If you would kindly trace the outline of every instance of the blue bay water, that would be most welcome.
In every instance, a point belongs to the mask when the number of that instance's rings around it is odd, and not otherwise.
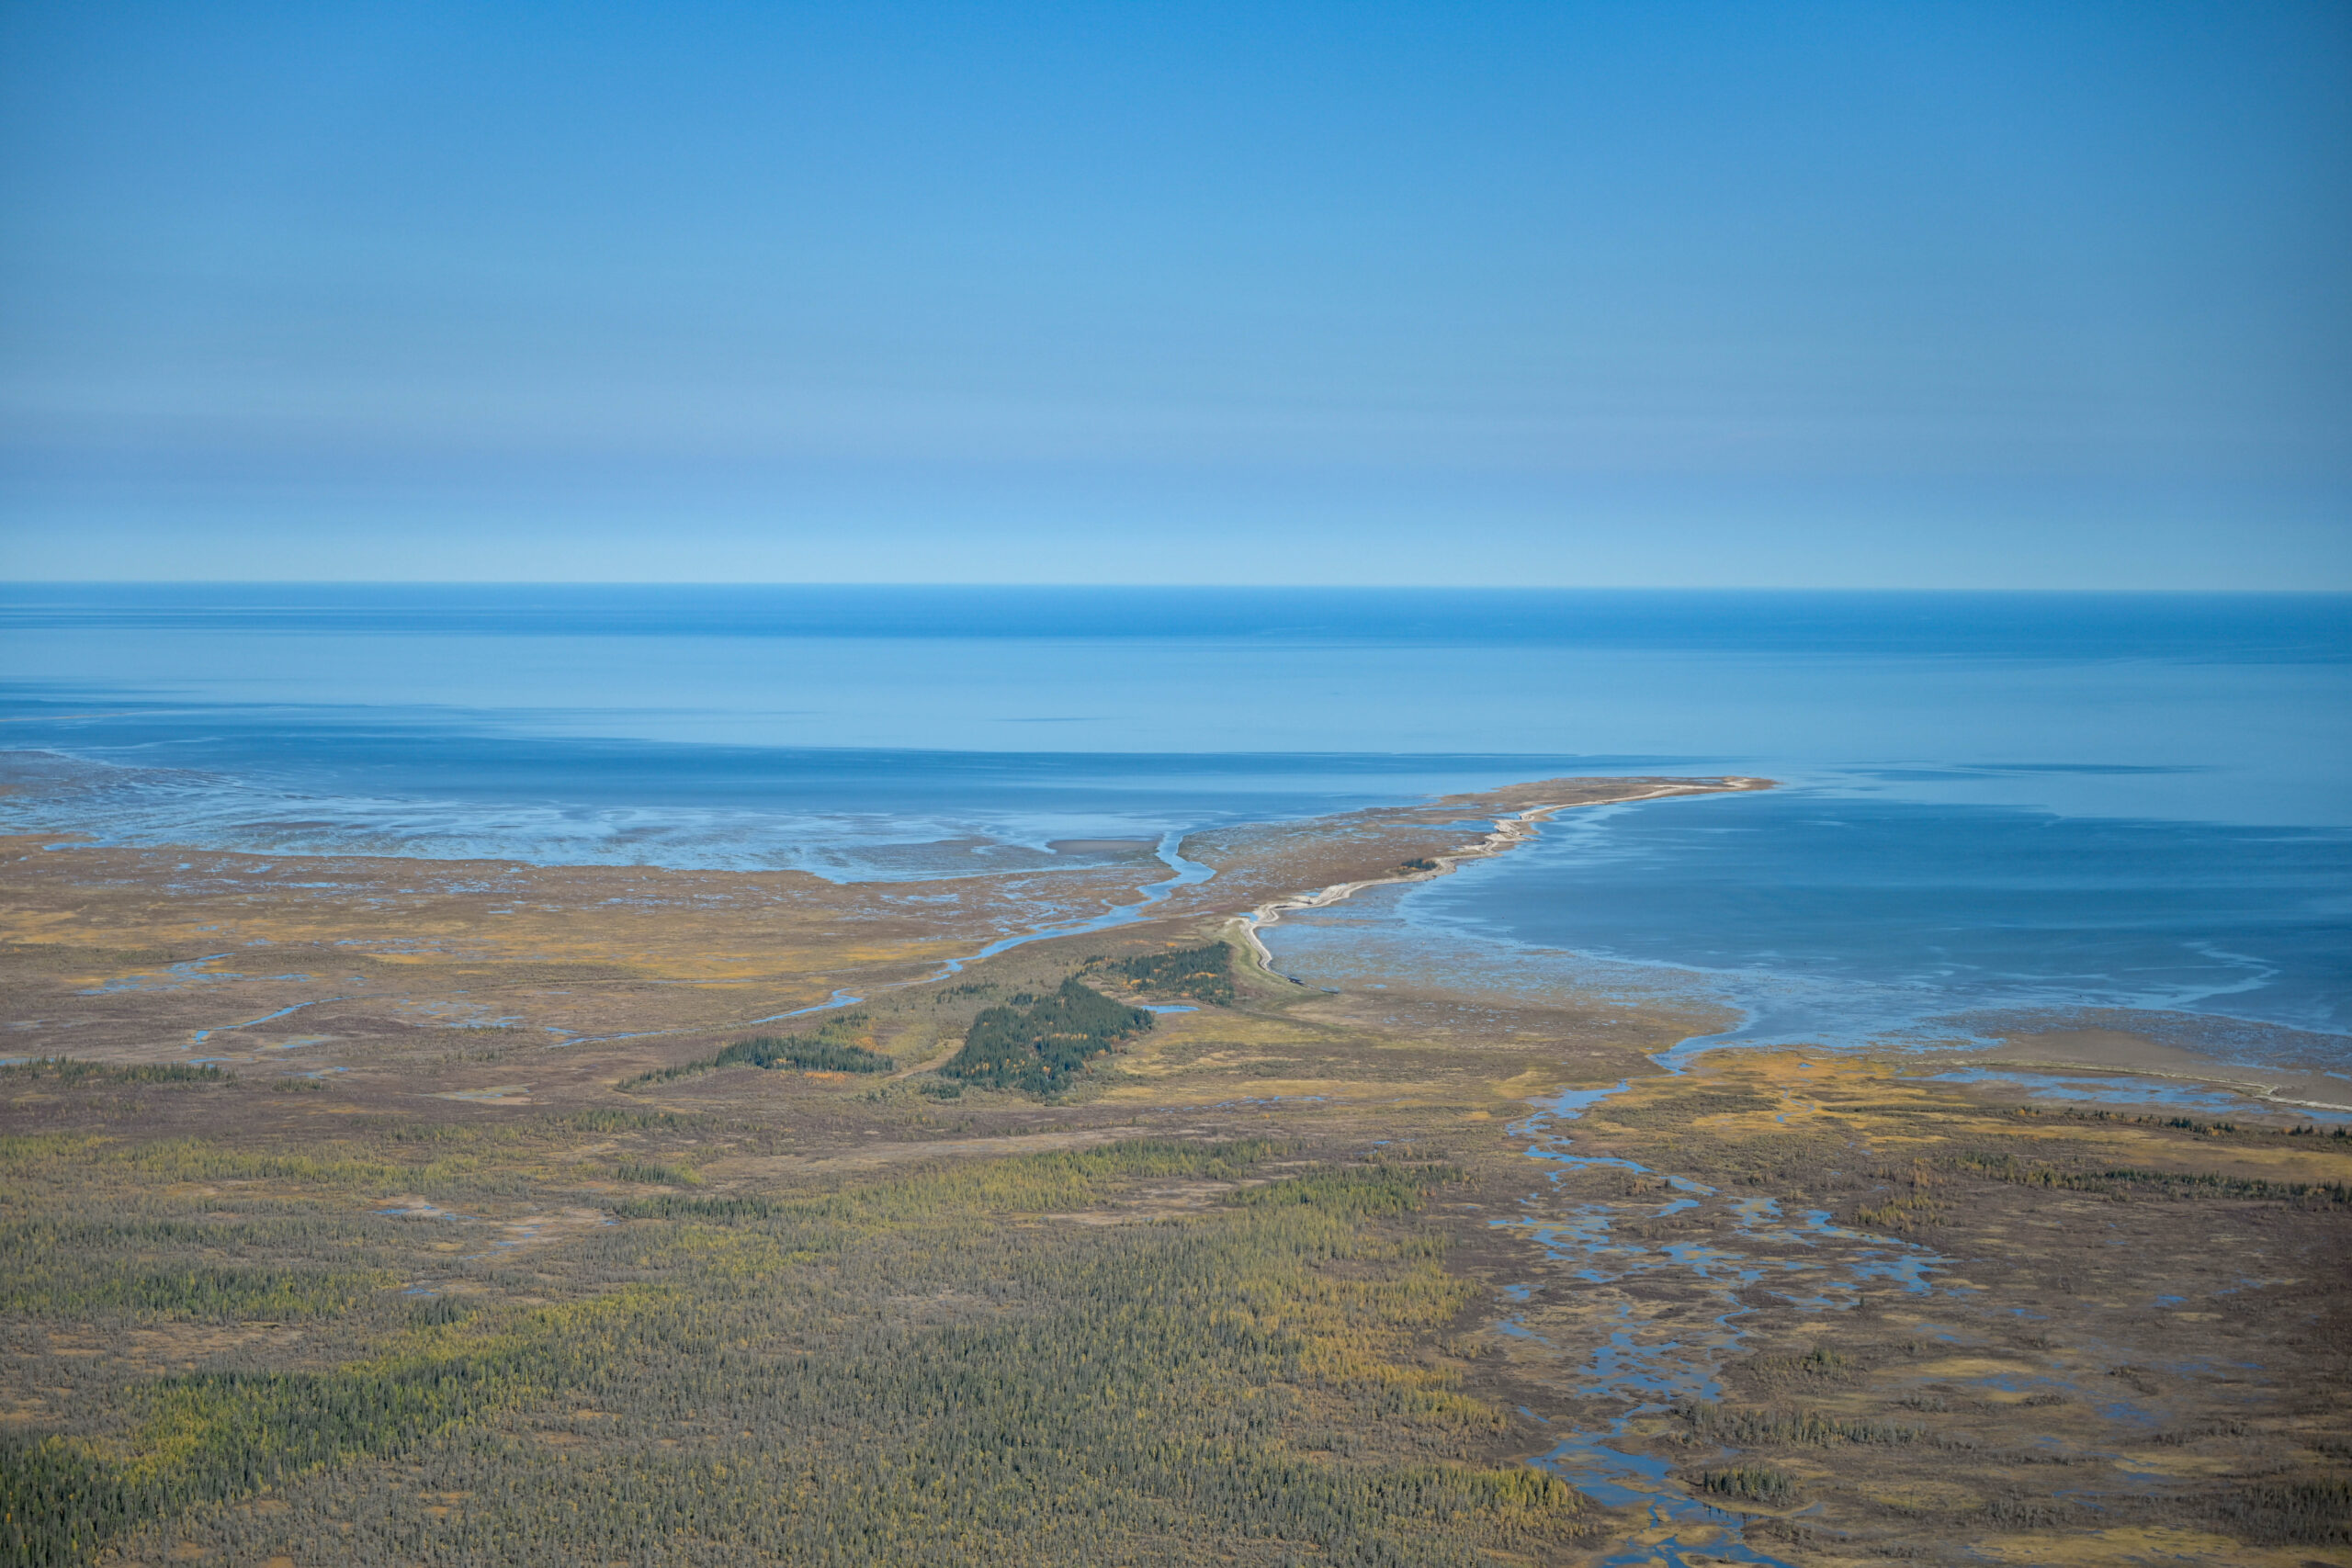
[[[1532,848],[1350,909],[1464,963],[1672,971],[1740,1008],[1747,1039],[1931,1039],[2037,1015],[2064,1022],[2115,1010],[2215,1050],[2352,1060],[2352,601],[2344,596],[401,587],[18,587],[0,595],[0,707],[10,761],[0,824],[20,830],[251,850],[808,869],[836,877],[958,877],[1069,863],[1056,840],[1138,838],[1575,773],[1750,772],[1783,780],[1780,792],[1586,811],[1548,829]],[[1283,961],[1312,969],[1341,931],[1300,919],[1270,933]]]

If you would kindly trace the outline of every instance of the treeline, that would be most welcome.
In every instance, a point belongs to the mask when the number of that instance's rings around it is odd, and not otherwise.
[[[1232,980],[1232,949],[1221,942],[1199,947],[1136,956],[1106,964],[1107,968],[1147,989],[1218,1006],[1230,1006],[1236,998]]]
[[[345,1140],[315,1145],[316,1154],[237,1146],[226,1139],[175,1138],[131,1144],[74,1134],[27,1134],[0,1137],[0,1178],[22,1181],[40,1177],[46,1165],[72,1159],[96,1179],[107,1182],[148,1180],[155,1182],[283,1181],[322,1189],[413,1192],[433,1200],[527,1194],[532,1185],[521,1171],[509,1168],[492,1168],[474,1152],[448,1153],[416,1163],[380,1158],[383,1150]],[[472,1143],[456,1129],[390,1129],[383,1134],[388,1142]]]
[[[2069,1107],[2063,1114],[2070,1120],[2145,1125],[2188,1131],[2200,1135],[2249,1134],[2279,1136],[2325,1136],[2339,1140],[2352,1139],[2352,1125],[2340,1124],[2325,1129],[2315,1123],[2303,1123],[2282,1129],[2265,1126],[2242,1126],[2230,1121],[2206,1122],[2181,1115],[2166,1117],[2127,1113],[2100,1109]]]
[[[1289,1148],[1272,1140],[1247,1138],[1215,1144],[1179,1139],[1135,1139],[1091,1149],[1062,1150],[922,1171],[879,1185],[828,1194],[794,1197],[740,1194],[694,1197],[668,1194],[631,1200],[614,1209],[619,1218],[692,1220],[711,1223],[789,1222],[800,1228],[841,1224],[896,1224],[1003,1212],[1036,1213],[1070,1210],[1100,1200],[1107,1184],[1125,1179],[1242,1180],[1255,1165]]]
[[[1840,1418],[1811,1411],[1742,1410],[1707,1402],[1690,1402],[1675,1407],[1674,1414],[1692,1427],[1700,1437],[1730,1448],[1804,1446],[1826,1447],[1835,1443],[1905,1444],[1920,1440],[1926,1434],[1917,1427]]]
[[[627,1089],[737,1066],[864,1074],[888,1072],[896,1067],[895,1058],[861,1043],[872,1027],[870,1015],[859,1012],[840,1015],[806,1035],[752,1037],[731,1043],[711,1056],[645,1072],[620,1083],[617,1088]]]
[[[382,1270],[188,1265],[144,1265],[135,1261],[53,1258],[17,1259],[0,1282],[0,1315],[56,1320],[122,1314],[215,1320],[307,1318],[339,1315],[395,1281]]]
[[[1702,1488],[1710,1493],[1755,1502],[1774,1507],[1790,1506],[1795,1499],[1795,1487],[1791,1478],[1781,1472],[1760,1466],[1737,1466],[1724,1470],[1702,1472],[1698,1479]]]
[[[897,1064],[891,1055],[874,1051],[845,1037],[854,1030],[865,1026],[862,1018],[854,1023],[845,1020],[828,1024],[811,1036],[756,1037],[730,1044],[718,1053],[715,1060],[718,1066],[750,1066],[765,1069],[786,1067],[799,1070],[867,1074],[891,1071]]]
[[[616,1179],[627,1182],[654,1185],[683,1186],[701,1186],[704,1180],[699,1173],[689,1168],[642,1160],[623,1160],[616,1165]]]
[[[1073,976],[1049,996],[1023,1004],[985,1008],[969,1026],[964,1045],[939,1071],[946,1077],[995,1088],[1012,1088],[1041,1095],[1056,1092],[1079,1073],[1091,1058],[1110,1050],[1114,1044],[1154,1026],[1154,1016],[1146,1010],[1125,1006],[1085,986]]]
[[[670,1111],[647,1111],[600,1107],[576,1112],[560,1119],[563,1125],[592,1133],[608,1133],[672,1131],[707,1124],[707,1118],[680,1115]]]
[[[62,1056],[42,1057],[0,1066],[0,1077],[51,1077],[66,1084],[92,1083],[117,1084],[223,1083],[234,1081],[234,1076],[213,1065],[159,1064],[126,1065],[105,1064]]]
[[[2073,1170],[2019,1160],[2015,1155],[1977,1152],[1960,1156],[1956,1163],[1963,1168],[2007,1183],[2124,1197],[2138,1191],[2154,1191],[2172,1196],[2268,1199],[2312,1199],[2335,1204],[2352,1203],[2352,1183],[2286,1181],[2234,1177],[2214,1172],[2170,1172],[2132,1168],[2116,1168],[2099,1170]]]
[[[1369,1217],[1400,1214],[1420,1208],[1430,1190],[1464,1180],[1460,1168],[1450,1166],[1384,1165],[1319,1172],[1243,1188],[1228,1195],[1227,1201],[1238,1206],[1307,1205]]]
[[[61,1437],[0,1434],[0,1557],[32,1568],[87,1562],[107,1540],[146,1521],[251,1492],[287,1476],[358,1456],[400,1454],[432,1434],[545,1384],[551,1359],[545,1346],[513,1338],[481,1348],[458,1344],[446,1328],[420,1334],[418,1348],[327,1372],[211,1372],[161,1379],[140,1393],[141,1420],[131,1443],[155,1457],[123,1463],[91,1443]]]

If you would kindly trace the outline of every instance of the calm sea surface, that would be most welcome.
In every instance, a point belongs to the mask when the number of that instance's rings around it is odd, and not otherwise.
[[[840,878],[959,877],[1068,863],[1054,840],[1135,836],[1402,799],[1563,773],[1747,772],[1782,779],[1784,791],[1577,813],[1524,852],[1270,933],[1296,972],[1346,978],[1366,927],[1469,977],[1549,970],[1634,985],[1664,976],[1737,1006],[1746,1040],[1930,1040],[2045,1023],[2119,1023],[2245,1056],[2352,1057],[2352,597],[2290,596],[637,588],[17,587],[0,590],[0,692],[10,829],[256,851],[807,869]]]

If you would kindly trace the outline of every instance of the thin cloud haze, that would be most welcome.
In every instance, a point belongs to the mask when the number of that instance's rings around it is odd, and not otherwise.
[[[2352,587],[2343,432],[2352,421],[2345,290],[2352,28],[2340,6],[650,7],[16,8],[5,21],[7,175],[0,570],[17,577],[305,577]]]

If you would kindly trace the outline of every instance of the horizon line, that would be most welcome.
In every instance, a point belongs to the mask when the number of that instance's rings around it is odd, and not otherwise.
[[[1115,581],[964,581],[736,579],[306,578],[0,578],[0,588],[350,588],[759,589],[763,588],[997,591],[1144,591],[1185,592],[1539,593],[1969,594],[2119,595],[2202,597],[2352,597],[2352,587],[2284,587],[1919,585],[1686,584],[1330,583],[1327,582],[1232,583]]]

